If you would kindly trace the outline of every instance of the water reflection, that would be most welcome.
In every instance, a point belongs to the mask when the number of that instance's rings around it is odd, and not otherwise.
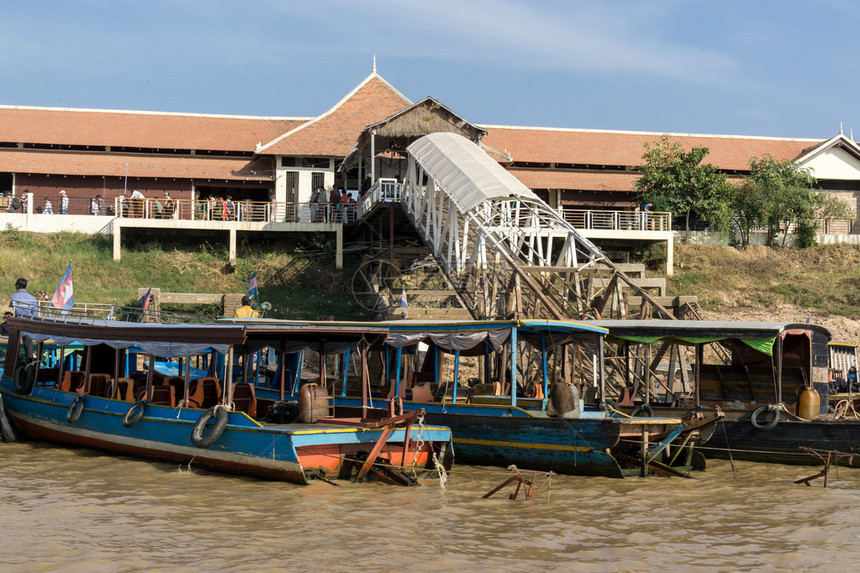
[[[480,497],[511,475],[503,469],[457,466],[445,487],[399,488],[373,484],[333,486],[319,482],[307,487],[226,476],[197,470],[33,443],[0,444],[0,563],[9,571],[194,571],[205,568],[223,571],[389,571],[405,568],[415,571],[652,571],[674,566],[689,571],[777,570],[850,565],[860,560],[855,534],[860,521],[860,470],[840,468],[827,487],[793,485],[792,480],[815,473],[812,468],[746,463],[715,461],[697,479],[659,478],[621,480],[557,475],[550,488],[529,501],[510,501],[501,493],[486,501]]]

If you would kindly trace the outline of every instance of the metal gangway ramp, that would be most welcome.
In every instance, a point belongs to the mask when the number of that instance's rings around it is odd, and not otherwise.
[[[600,317],[622,281],[647,298],[648,294],[637,287],[607,259],[600,249],[584,237],[555,211],[474,143],[455,133],[433,133],[419,138],[407,147],[408,165],[404,183],[381,193],[372,193],[362,199],[371,202],[395,200],[401,204],[416,230],[475,319],[510,318],[514,317],[555,319]],[[368,212],[370,204],[359,206],[359,213]],[[669,311],[660,306],[667,318],[674,318]]]

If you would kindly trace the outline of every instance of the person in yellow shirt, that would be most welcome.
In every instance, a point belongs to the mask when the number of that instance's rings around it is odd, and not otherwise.
[[[241,299],[242,306],[234,311],[234,318],[259,318],[259,313],[250,306],[251,300],[249,296],[245,295]]]

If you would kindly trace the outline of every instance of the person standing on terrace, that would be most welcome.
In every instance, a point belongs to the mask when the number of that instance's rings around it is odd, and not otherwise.
[[[60,194],[59,207],[58,214],[68,214],[69,203],[69,199],[67,195],[65,190],[60,190],[59,194]]]
[[[145,197],[139,190],[133,188],[130,198],[132,216],[139,217],[143,217],[143,209]]]

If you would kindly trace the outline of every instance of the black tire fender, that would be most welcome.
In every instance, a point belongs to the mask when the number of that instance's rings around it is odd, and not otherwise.
[[[137,424],[143,416],[146,405],[146,400],[139,400],[132,405],[123,416],[122,422],[125,427],[130,428]]]
[[[194,446],[200,448],[207,448],[216,442],[220,437],[226,427],[228,419],[228,413],[227,409],[220,405],[216,405],[204,412],[196,422],[192,431],[191,437],[191,441]],[[215,424],[211,431],[207,434],[204,433],[208,423],[214,416]]]
[[[36,360],[31,362],[16,369],[14,377],[14,384],[16,392],[22,395],[29,395],[32,391],[35,380],[35,369],[37,364]]]
[[[77,422],[81,415],[83,411],[85,403],[85,399],[83,395],[78,395],[72,403],[67,411],[66,415],[66,419],[68,423],[73,423]]]
[[[761,414],[771,410],[770,406],[764,405],[756,409],[752,414],[750,419],[751,423],[756,429],[763,430],[770,430],[776,427],[779,421],[780,413],[778,409],[772,409],[772,418],[768,421],[764,423],[760,422],[759,418]]]
[[[645,412],[645,417],[654,417],[654,412],[651,406],[646,403],[636,406],[630,413],[630,417],[636,417],[641,413]]]

